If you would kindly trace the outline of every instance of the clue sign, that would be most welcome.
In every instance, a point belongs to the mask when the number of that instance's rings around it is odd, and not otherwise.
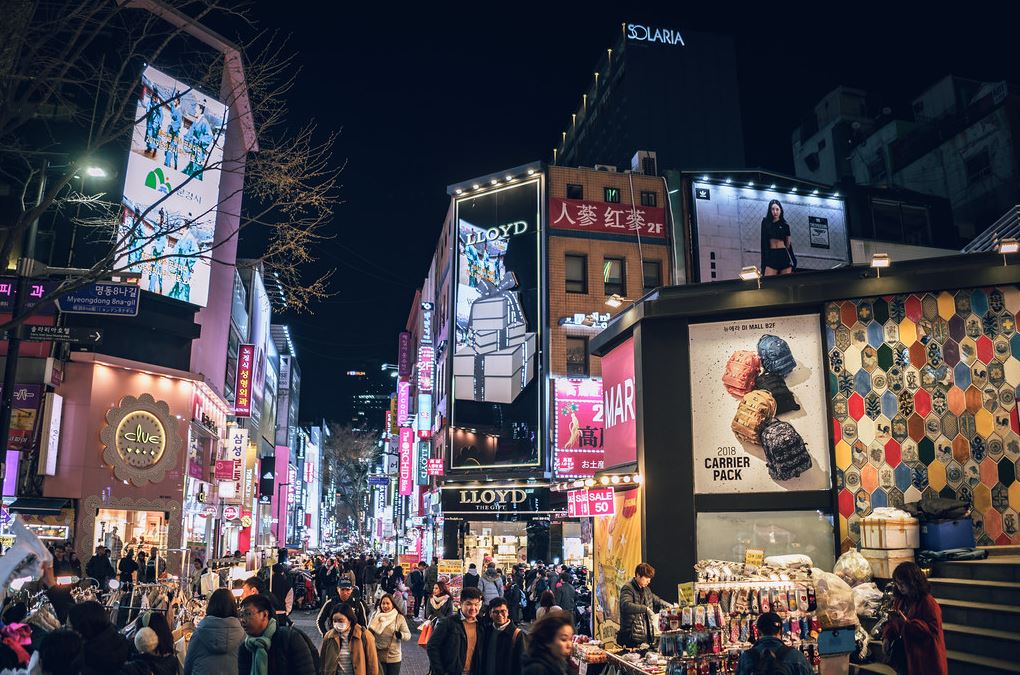
[[[605,467],[604,420],[603,411],[604,407],[602,381],[594,378],[555,378],[554,434],[555,440],[555,474],[557,478],[589,478]]]
[[[614,487],[601,487],[597,488],[568,491],[568,517],[590,517],[611,516],[615,515]]]
[[[624,204],[618,204],[566,199],[551,197],[549,207],[550,224],[552,228],[586,232],[593,232],[631,237],[647,237],[661,239],[666,238],[665,210],[661,208]]]
[[[255,344],[240,344],[239,349],[235,388],[235,395],[234,416],[239,417],[250,417],[252,408],[251,398],[252,392],[252,380],[255,350]]]

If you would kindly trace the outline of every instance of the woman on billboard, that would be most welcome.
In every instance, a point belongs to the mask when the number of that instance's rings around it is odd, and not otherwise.
[[[792,274],[798,264],[792,247],[790,226],[785,220],[782,204],[777,200],[773,199],[768,203],[768,213],[761,221],[761,268],[765,276]]]

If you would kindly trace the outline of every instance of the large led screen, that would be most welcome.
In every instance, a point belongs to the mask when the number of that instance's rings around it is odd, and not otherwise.
[[[197,255],[213,246],[227,111],[224,104],[149,66],[144,69],[136,103],[135,119],[122,202],[117,265],[141,274],[141,288],[200,306],[206,306],[209,289],[210,263],[208,256]]]
[[[539,264],[540,194],[538,181],[531,181],[456,200],[457,269],[453,370],[454,402],[452,417],[451,468],[474,469],[490,466],[534,466],[540,462],[540,353],[540,275]]]
[[[849,254],[844,204],[841,199],[829,196],[780,192],[768,189],[692,181],[692,201],[695,212],[694,233],[696,266],[695,279],[700,282],[736,279],[743,267],[756,266],[761,271],[795,262],[794,271],[829,269],[849,263]],[[793,257],[789,259],[785,248],[771,249],[772,235],[784,231],[788,228]],[[773,224],[772,201],[778,202],[780,209],[779,217],[786,225]]]

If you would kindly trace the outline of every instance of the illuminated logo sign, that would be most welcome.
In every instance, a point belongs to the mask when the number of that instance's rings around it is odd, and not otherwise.
[[[637,24],[627,24],[627,36],[629,40],[647,42],[656,42],[676,46],[685,46],[681,33],[676,30],[660,28],[654,28]]]
[[[594,312],[590,314],[576,313],[570,316],[562,317],[559,321],[559,326],[567,326],[584,329],[590,329],[600,331],[605,329],[611,317],[611,313],[604,313]]]
[[[399,494],[402,496],[412,495],[414,479],[413,455],[414,451],[414,434],[412,429],[404,427],[400,429],[399,450]]]
[[[119,406],[110,410],[106,416],[107,426],[100,432],[101,439],[105,446],[103,458],[106,464],[113,467],[115,476],[120,480],[129,480],[138,487],[147,482],[160,483],[164,478],[167,470],[175,465],[179,448],[183,444],[177,434],[178,417],[170,414],[169,405],[163,401],[156,401],[150,394],[143,394],[137,398],[130,396],[124,397]]]
[[[490,242],[495,240],[508,238],[513,235],[518,235],[523,234],[528,231],[528,223],[522,220],[501,225],[481,231],[467,233],[464,244],[469,246],[486,241]]]
[[[418,397],[417,427],[418,437],[422,439],[430,438],[432,434],[432,398],[431,394],[420,393]]]
[[[398,426],[405,426],[408,420],[410,400],[409,402],[411,385],[409,381],[403,380],[397,383],[397,422]]]
[[[418,388],[421,393],[431,393],[433,388],[434,368],[434,349],[432,345],[423,343],[419,346],[417,368],[418,366]]]
[[[427,441],[420,441],[418,444],[416,467],[416,484],[420,486],[428,485],[428,466],[431,459],[431,444]]]
[[[405,331],[400,333],[398,347],[398,376],[403,377],[408,377],[411,373],[411,362],[412,336],[409,332]]]
[[[444,466],[442,458],[429,458],[427,465],[427,472],[428,476],[440,476],[444,475]]]
[[[235,390],[235,396],[234,415],[238,417],[250,417],[252,409],[251,397],[252,393],[252,380],[255,351],[255,344],[243,344],[239,346]]]
[[[496,504],[506,505],[509,504],[519,504],[523,502],[527,499],[527,493],[522,489],[487,489],[479,490],[459,490],[459,496],[461,504],[483,504],[487,505]]]

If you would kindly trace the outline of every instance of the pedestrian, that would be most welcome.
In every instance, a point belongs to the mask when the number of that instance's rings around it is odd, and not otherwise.
[[[338,607],[330,616],[331,629],[324,634],[320,652],[320,661],[322,665],[322,675],[379,675],[378,655],[374,638],[371,632],[357,623],[351,607]]]
[[[883,633],[883,644],[893,666],[901,675],[946,675],[948,670],[946,649],[943,631],[941,608],[931,594],[929,582],[916,564],[905,562],[898,565],[893,572],[893,607]]]
[[[448,617],[453,613],[453,601],[447,585],[445,581],[438,581],[433,587],[433,591],[428,601],[425,606],[425,619],[432,622],[432,628],[441,619]]]
[[[128,589],[137,578],[138,564],[134,558],[134,549],[128,548],[120,560],[118,564],[119,579],[122,585],[126,584]]]
[[[428,567],[424,561],[420,561],[408,577],[408,584],[413,601],[411,604],[412,616],[417,618],[418,614],[422,612],[426,586],[425,574]]]
[[[316,568],[314,577],[315,581],[316,594],[324,603],[326,599],[326,588],[328,572],[328,562],[320,556],[316,560]]]
[[[543,592],[543,593],[536,611],[536,620],[541,620],[548,612],[562,612],[563,608],[556,604],[555,595],[550,589]]]
[[[386,570],[385,576],[382,581],[382,589],[383,593],[392,594],[396,591],[398,580],[394,568],[390,568]]]
[[[81,636],[75,631],[67,629],[59,629],[42,636],[37,649],[39,656],[39,671],[44,675],[78,675],[82,672],[84,659],[84,650]]]
[[[775,612],[767,612],[758,617],[757,626],[760,637],[751,648],[743,652],[738,663],[737,675],[750,675],[754,673],[787,673],[791,675],[811,675],[814,671],[803,654],[798,650],[784,644],[781,637],[783,619]]]
[[[576,603],[576,594],[569,571],[563,571],[560,575],[558,584],[555,593],[556,604],[560,606],[562,610],[572,617],[575,615]]]
[[[627,647],[636,647],[641,644],[653,644],[654,636],[652,628],[652,618],[657,611],[670,606],[668,602],[654,594],[649,587],[655,573],[654,567],[644,562],[636,566],[634,578],[628,582],[621,588],[619,596],[619,614],[621,623],[617,636],[617,644]]]
[[[384,594],[377,603],[376,611],[371,620],[368,627],[375,641],[381,675],[399,675],[402,658],[402,652],[400,642],[410,638],[410,630],[404,616],[395,606],[393,598],[388,594]]]
[[[518,574],[514,574],[511,579],[510,585],[505,594],[508,605],[510,620],[515,624],[520,624],[523,620],[523,611],[526,604],[525,595],[523,589],[523,578]]]
[[[426,569],[424,573],[424,593],[427,595],[431,593],[435,585],[439,579],[438,572],[438,566],[439,558],[434,556],[432,559],[431,563]]]
[[[238,654],[238,668],[240,675],[317,675],[317,661],[310,639],[294,627],[279,626],[274,616],[275,611],[271,601],[264,595],[252,595],[242,601],[239,616],[241,625],[247,635]]]
[[[245,638],[245,633],[238,618],[236,603],[231,592],[223,587],[212,592],[207,602],[206,615],[195,628],[188,646],[184,667],[184,675],[238,675],[238,665],[237,654]]]
[[[136,653],[121,669],[120,675],[178,675],[180,671],[180,663],[176,654],[173,636],[164,614],[152,611],[147,618],[147,625],[137,631],[134,638]]]
[[[82,575],[82,566],[80,560],[77,555],[76,551],[72,550],[67,554],[68,558],[68,566],[74,576],[80,579]]]
[[[272,574],[270,578],[270,592],[276,599],[276,618],[280,625],[290,625],[289,615],[292,611],[294,600],[293,586],[286,573],[286,567],[279,562],[272,566]]]
[[[463,588],[478,588],[480,580],[476,565],[475,563],[470,563],[468,570],[463,576]]]
[[[328,562],[324,582],[325,596],[331,599],[336,599],[338,592],[340,578],[339,569],[336,560],[332,558]]]
[[[496,568],[494,563],[490,563],[487,567],[484,574],[480,578],[478,582],[478,588],[482,593],[483,603],[487,605],[493,600],[503,596],[503,580]]]
[[[566,675],[570,674],[569,662],[573,649],[573,618],[562,612],[550,612],[535,623],[529,631],[529,642],[527,651],[523,658],[522,675]]]
[[[477,588],[469,587],[461,591],[460,611],[437,623],[428,641],[427,650],[432,675],[480,675],[484,634],[479,630],[478,615],[481,608],[481,593]]]
[[[269,599],[274,608],[274,617],[281,612],[285,612],[285,608],[276,596],[268,592],[265,582],[257,576],[252,576],[245,580],[242,584],[240,599],[243,600],[253,595],[266,595]]]
[[[70,607],[68,615],[68,627],[81,635],[83,642],[83,675],[108,675],[118,673],[129,657],[131,650],[130,642],[117,631],[116,627],[111,622],[109,613],[98,601],[87,601]]]
[[[329,628],[330,618],[337,607],[350,607],[354,613],[356,623],[364,628],[368,626],[367,608],[362,600],[354,597],[354,588],[348,578],[340,581],[337,599],[331,599],[325,602],[317,618],[317,624],[321,635],[325,635]]]
[[[86,576],[95,579],[99,584],[100,589],[105,590],[107,582],[115,573],[106,554],[106,548],[101,545],[96,547],[94,555],[87,562],[85,568]]]
[[[161,574],[166,573],[167,565],[166,561],[158,555],[158,549],[154,545],[150,550],[148,559],[145,565],[145,581],[148,583],[154,583],[158,581]]]
[[[488,604],[488,613],[490,621],[486,628],[485,643],[483,649],[484,661],[481,675],[521,675],[523,647],[525,641],[521,631],[510,618],[510,613],[507,600],[503,598],[496,598]]]

